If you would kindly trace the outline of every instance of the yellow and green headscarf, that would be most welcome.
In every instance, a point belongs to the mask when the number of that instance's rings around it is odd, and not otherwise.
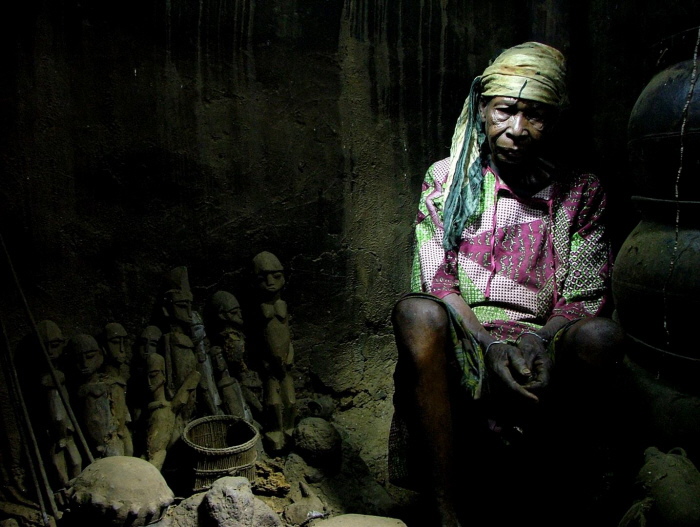
[[[482,171],[481,148],[485,140],[479,121],[478,112],[479,96],[497,96],[521,98],[541,102],[560,108],[568,104],[566,85],[566,68],[564,56],[556,49],[538,42],[527,42],[508,49],[499,55],[472,83],[470,91],[456,125],[451,144],[451,164],[444,192],[446,193],[443,246],[448,250],[458,247],[463,228],[477,210],[483,177]]]

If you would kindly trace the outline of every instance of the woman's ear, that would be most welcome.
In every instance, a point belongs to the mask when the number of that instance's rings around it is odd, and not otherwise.
[[[489,102],[482,97],[480,97],[479,100],[479,116],[483,124],[484,121],[485,123],[486,111],[486,107],[488,103]]]

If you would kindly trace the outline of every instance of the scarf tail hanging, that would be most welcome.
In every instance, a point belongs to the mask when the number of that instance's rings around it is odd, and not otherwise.
[[[461,234],[465,226],[477,211],[480,197],[483,177],[480,153],[485,137],[477,112],[480,96],[502,96],[529,99],[561,108],[567,104],[566,83],[566,63],[563,55],[556,49],[538,42],[527,42],[505,50],[472,83],[469,94],[458,120],[452,139],[450,154],[452,159],[448,177],[444,190],[445,196],[443,247],[448,251],[459,247]]]
[[[481,146],[485,138],[479,127],[477,110],[481,85],[481,77],[476,77],[472,83],[470,92],[454,133],[451,154],[454,161],[445,189],[447,196],[445,201],[443,246],[447,250],[455,249],[459,244],[462,231],[469,218],[475,213],[478,206],[483,176],[481,168],[480,154]]]

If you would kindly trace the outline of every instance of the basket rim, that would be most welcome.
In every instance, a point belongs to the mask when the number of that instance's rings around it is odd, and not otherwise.
[[[206,416],[192,420],[186,425],[182,435],[183,442],[196,451],[201,453],[213,455],[221,455],[237,453],[248,450],[256,444],[260,437],[259,430],[245,419],[231,415],[214,415],[212,416]],[[243,422],[253,433],[253,437],[246,442],[241,444],[223,448],[217,448],[207,447],[195,444],[188,436],[191,429],[204,423],[214,421]]]
[[[239,472],[247,469],[251,469],[255,467],[257,459],[252,461],[252,462],[237,466],[218,469],[203,469],[195,468],[194,471],[195,475],[200,476],[207,476],[220,474],[224,473],[228,473]]]

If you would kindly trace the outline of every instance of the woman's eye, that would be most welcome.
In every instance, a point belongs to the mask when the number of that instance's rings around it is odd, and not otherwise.
[[[494,111],[494,116],[495,120],[499,121],[503,121],[508,119],[509,118],[510,118],[512,111],[508,108],[496,108]]]
[[[545,123],[545,119],[543,115],[539,114],[533,114],[535,115],[530,115],[528,116],[528,120],[534,127],[538,129],[542,129],[543,128]]]

